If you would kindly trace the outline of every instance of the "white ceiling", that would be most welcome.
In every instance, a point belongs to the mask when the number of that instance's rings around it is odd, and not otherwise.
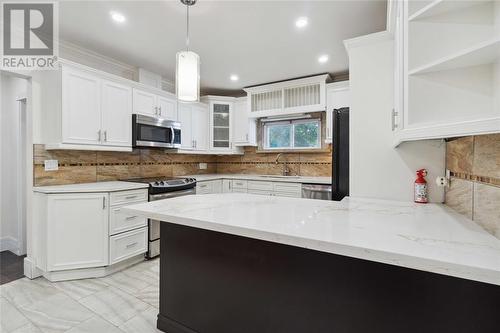
[[[386,18],[386,1],[218,1],[200,0],[190,11],[190,48],[199,54],[201,59],[201,84],[204,91],[238,90],[246,86],[320,73],[339,73],[348,71],[348,60],[342,41],[354,37],[385,30]],[[185,48],[185,6],[178,1],[62,1],[60,5],[60,38],[123,62],[159,73],[168,80],[175,81],[175,53]],[[121,12],[126,18],[125,24],[117,24],[110,19],[110,11]],[[309,25],[303,30],[296,29],[295,20],[302,16],[308,17]],[[322,54],[329,54],[329,62],[320,65],[316,59]],[[237,74],[240,79],[236,82],[229,81],[230,74]]]

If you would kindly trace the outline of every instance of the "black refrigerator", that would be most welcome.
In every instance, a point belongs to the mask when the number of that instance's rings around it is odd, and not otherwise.
[[[342,108],[333,110],[333,121],[332,126],[333,134],[332,173],[332,200],[339,201],[343,199],[344,197],[349,195],[349,108]]]

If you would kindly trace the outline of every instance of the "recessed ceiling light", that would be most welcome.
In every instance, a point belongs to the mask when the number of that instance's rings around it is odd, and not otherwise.
[[[115,22],[120,23],[124,23],[126,20],[125,16],[122,14],[118,12],[113,11],[111,12],[110,13],[111,17]]]
[[[238,81],[239,79],[240,78],[236,75],[234,74],[230,76],[230,80],[233,81]]]
[[[308,25],[308,18],[306,17],[300,17],[296,20],[295,24],[297,28],[303,28]]]
[[[321,63],[326,63],[329,59],[328,55],[321,55],[320,57],[319,55],[318,62]]]

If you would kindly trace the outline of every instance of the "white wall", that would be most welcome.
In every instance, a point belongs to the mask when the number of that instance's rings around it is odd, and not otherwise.
[[[350,196],[355,197],[364,197],[385,199],[401,201],[413,201],[413,184],[416,177],[414,172],[421,168],[426,168],[429,172],[428,178],[430,199],[433,202],[442,202],[444,197],[444,191],[436,186],[434,180],[438,176],[444,175],[445,167],[445,143],[440,140],[434,140],[404,143],[397,148],[393,148],[393,134],[391,128],[391,113],[394,102],[394,55],[393,42],[389,33],[384,32],[363,37],[355,42],[348,42],[350,74],[351,107],[350,114]]]
[[[26,96],[28,84],[26,80],[12,76],[1,74],[0,81],[1,98],[0,103],[1,107],[0,118],[0,234],[0,250],[8,250],[18,254],[25,254],[25,245],[22,241],[22,236],[26,221],[19,213],[19,208],[23,206],[18,197],[20,185],[24,184],[21,177],[24,177],[23,169],[19,164],[19,160],[21,155],[24,151],[20,137],[20,105],[16,98]]]

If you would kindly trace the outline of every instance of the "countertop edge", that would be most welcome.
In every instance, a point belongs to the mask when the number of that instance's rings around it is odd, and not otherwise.
[[[144,211],[123,207],[122,211],[128,213],[161,220],[169,219],[168,223],[176,224],[239,236],[292,246],[365,260],[398,266],[423,271],[481,282],[500,286],[500,271],[492,270],[485,268],[462,265],[425,258],[412,256],[394,252],[389,252],[377,250],[356,246],[334,243],[288,235],[283,235],[271,232],[251,229],[242,227],[237,227],[203,220],[153,213],[145,213]]]
[[[256,175],[248,174],[250,175],[234,174],[235,175],[227,174],[211,174],[205,175],[202,174],[198,175],[193,175],[179,176],[180,178],[187,177],[195,178],[199,182],[217,180],[227,179],[236,180],[250,180],[261,181],[278,182],[293,183],[310,184],[327,185],[331,185],[332,181],[331,177],[298,176],[301,178],[286,178],[277,176],[277,178],[273,178],[272,175]]]
[[[43,186],[39,186],[33,187],[33,192],[45,194],[82,193],[116,192],[140,189],[147,189],[149,184],[144,184],[131,182],[121,181],[116,181],[114,185],[109,182],[84,183],[76,184],[61,185]],[[121,183],[118,187],[116,183]],[[85,184],[89,187],[84,187]],[[73,187],[76,185],[78,188]]]

